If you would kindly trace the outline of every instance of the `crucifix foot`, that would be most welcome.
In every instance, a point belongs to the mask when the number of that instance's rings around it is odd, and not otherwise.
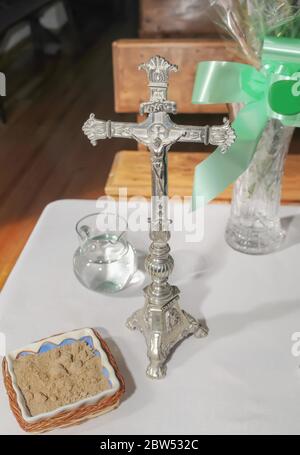
[[[162,379],[166,374],[167,369],[166,363],[170,353],[175,345],[182,340],[192,334],[200,338],[205,337],[208,333],[207,327],[202,323],[180,308],[178,290],[175,286],[171,286],[172,294],[169,301],[167,301],[161,306],[152,303],[149,299],[149,292],[151,296],[151,290],[150,286],[145,289],[146,301],[145,306],[141,309],[136,311],[127,321],[126,326],[132,330],[138,329],[144,335],[147,346],[147,353],[149,360],[149,364],[146,370],[147,376],[153,379]]]
[[[194,329],[192,333],[197,338],[203,338],[207,336],[209,332],[209,330],[205,323],[201,321],[196,319],[188,313],[183,310],[182,310],[190,325],[190,327]]]
[[[164,345],[163,344],[162,334],[158,332],[155,332],[150,335],[148,350],[147,354],[150,362],[146,370],[147,376],[153,379],[160,379],[165,377],[167,369],[165,362],[166,361],[165,352],[163,352]]]
[[[126,322],[126,327],[131,330],[135,330],[139,328],[138,319],[139,321],[139,314],[141,311],[142,310],[138,310],[132,314],[133,315],[129,317]]]

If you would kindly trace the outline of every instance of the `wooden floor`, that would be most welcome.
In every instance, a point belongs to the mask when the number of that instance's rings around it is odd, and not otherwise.
[[[44,207],[51,201],[66,198],[96,198],[104,194],[104,187],[115,152],[122,148],[135,147],[127,141],[117,140],[107,141],[96,148],[92,147],[81,131],[82,125],[92,111],[100,118],[133,120],[132,116],[115,114],[113,110],[113,84],[111,56],[111,41],[120,37],[120,26],[110,28],[93,48],[78,59],[62,57],[54,58],[48,63],[42,72],[31,74],[22,86],[18,88],[17,93],[8,94],[8,122],[5,126],[0,123],[0,287],[5,280],[11,268],[23,247]],[[7,84],[9,88],[10,78],[7,74]],[[131,33],[125,28],[126,37]]]
[[[49,202],[64,198],[96,198],[103,194],[106,181],[114,155],[118,150],[136,148],[135,143],[123,140],[113,140],[104,142],[96,148],[92,147],[82,133],[81,126],[91,112],[95,113],[99,118],[133,120],[132,116],[115,114],[113,110],[113,85],[111,55],[111,43],[114,39],[133,36],[129,29],[118,24],[105,32],[96,45],[81,57],[77,59],[63,57],[53,58],[46,65],[42,73],[32,72],[24,82],[20,83],[12,97],[13,101],[9,105],[9,119],[6,125],[0,125],[0,286],[3,284],[43,209]],[[292,144],[292,153],[300,150],[299,133]],[[22,80],[22,68],[14,78]],[[8,76],[7,83],[9,88],[11,82]]]

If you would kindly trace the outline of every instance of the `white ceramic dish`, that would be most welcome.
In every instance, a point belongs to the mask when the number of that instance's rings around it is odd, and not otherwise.
[[[110,396],[117,392],[120,387],[120,383],[115,374],[114,368],[111,365],[105,352],[102,348],[98,339],[91,328],[84,328],[50,337],[23,347],[10,353],[6,356],[8,367],[14,389],[17,396],[17,401],[21,411],[23,419],[29,423],[33,423],[42,419],[46,419],[54,416],[66,410],[74,410],[84,405],[94,404],[104,397]],[[34,353],[37,355],[59,346],[72,343],[81,339],[87,342],[101,358],[103,368],[103,372],[109,381],[111,388],[93,396],[68,405],[62,406],[50,412],[40,414],[35,416],[31,416],[28,410],[22,393],[17,385],[16,378],[13,368],[13,362],[17,357]]]

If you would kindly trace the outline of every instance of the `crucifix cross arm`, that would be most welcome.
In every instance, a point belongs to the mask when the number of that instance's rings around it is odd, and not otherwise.
[[[147,131],[143,131],[142,124],[121,122],[105,121],[96,119],[94,114],[92,113],[89,118],[85,123],[82,128],[85,134],[88,138],[93,146],[97,146],[97,141],[99,140],[116,137],[117,138],[121,138],[136,139],[136,136],[140,136],[140,142],[143,142],[143,132],[145,136]]]
[[[209,126],[210,125],[202,126],[176,125],[175,129],[185,132],[179,137],[178,142],[196,142],[202,143],[205,145],[215,145],[220,147],[220,152],[225,153],[228,149],[235,141],[236,136],[234,131],[228,119],[225,116],[223,119],[223,125],[219,125]]]
[[[235,140],[235,133],[227,118],[223,119],[223,125],[213,126],[200,126],[178,125],[172,122],[170,118],[167,126],[160,122],[156,122],[150,115],[145,122],[139,123],[133,123],[105,121],[96,119],[94,114],[91,114],[89,118],[83,126],[83,130],[93,146],[97,146],[97,141],[114,137],[132,139],[149,147],[155,148],[156,143],[165,145],[169,147],[176,142],[191,142],[215,145],[220,147],[220,152],[225,153]]]
[[[145,121],[140,123],[133,123],[106,121],[96,119],[94,114],[91,114],[89,118],[85,123],[83,127],[84,132],[94,146],[96,145],[98,140],[115,137],[133,139],[147,146],[151,150],[168,150],[176,142],[196,142],[220,146],[221,153],[225,153],[235,140],[235,133],[228,120],[224,119],[223,125],[208,126],[200,126],[178,125],[172,121],[169,115],[176,113],[176,103],[167,99],[168,80],[170,71],[177,71],[177,66],[171,64],[161,57],[155,56],[144,64],[140,65],[139,69],[145,70],[148,77],[150,93],[150,100],[140,104],[140,114],[149,114]]]

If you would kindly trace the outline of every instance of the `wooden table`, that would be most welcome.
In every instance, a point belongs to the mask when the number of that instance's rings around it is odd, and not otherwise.
[[[141,196],[150,197],[151,193],[151,183],[149,153],[146,151],[125,151],[117,152],[105,187],[105,194],[116,197],[119,193],[119,188],[127,188],[128,193],[128,197],[135,196]],[[192,195],[193,176],[195,166],[206,158],[210,154],[202,152],[169,152],[169,191],[170,197],[175,195],[183,197]],[[300,155],[295,155],[289,154],[287,158],[283,179],[282,196],[282,203],[300,203]],[[222,193],[218,195],[214,202],[230,202],[231,198],[232,185]]]

